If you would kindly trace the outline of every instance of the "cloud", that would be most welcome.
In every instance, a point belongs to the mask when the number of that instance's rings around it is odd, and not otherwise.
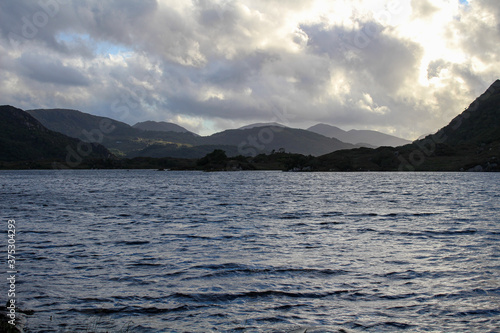
[[[343,0],[324,1],[302,0],[277,1],[269,0],[118,1],[21,0],[0,2],[0,94],[3,104],[12,104],[23,108],[66,107],[115,118],[130,123],[147,120],[177,121],[204,134],[231,126],[237,127],[252,122],[278,121],[291,126],[304,127],[323,121],[345,128],[364,128],[381,130],[409,138],[414,138],[445,125],[498,77],[500,28],[500,10],[496,0],[477,0],[464,4],[457,1],[406,1],[400,2],[359,0],[354,2]]]
[[[19,69],[19,73],[41,83],[51,83],[63,85],[80,86],[88,86],[91,81],[83,74],[79,70],[63,64],[59,59],[50,59],[41,54],[32,53],[30,54],[23,54],[17,61]]]
[[[423,19],[427,18],[431,16],[439,11],[439,8],[435,6],[427,0],[412,0],[411,3],[412,8],[413,12],[413,17],[417,19]]]
[[[492,65],[498,63],[498,55],[500,50],[500,46],[498,42],[500,39],[500,9],[497,1],[485,0],[479,0],[471,2],[466,12],[456,21],[449,27],[449,33],[461,37],[458,42],[463,51],[469,56],[476,58],[484,64],[490,63]]]

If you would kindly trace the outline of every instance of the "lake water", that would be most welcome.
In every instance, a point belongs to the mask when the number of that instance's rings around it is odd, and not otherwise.
[[[500,174],[486,173],[313,173],[245,172],[223,173],[105,170],[53,171],[0,171],[0,203],[4,232],[0,245],[6,250],[8,219],[16,219],[17,270],[16,297],[21,308],[35,311],[28,319],[26,327],[32,332],[287,332],[300,329],[310,332],[499,332],[500,325]],[[5,282],[0,300],[5,303],[8,286]]]

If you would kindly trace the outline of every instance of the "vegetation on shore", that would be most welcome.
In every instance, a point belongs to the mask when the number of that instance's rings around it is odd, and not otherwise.
[[[160,158],[140,157],[130,159],[110,158],[86,159],[76,167],[70,168],[65,165],[63,160],[58,161],[50,160],[11,162],[0,162],[0,169],[127,169],[184,170],[221,171],[266,170],[297,171],[305,172],[323,171],[500,171],[498,160],[500,153],[500,142],[489,145],[485,145],[481,147],[465,146],[458,150],[446,145],[439,145],[431,156],[417,155],[419,159],[413,164],[409,163],[415,150],[417,146],[409,145],[401,148],[383,147],[376,149],[363,148],[338,151],[334,153],[317,157],[291,153],[281,152],[269,154],[261,154],[254,157],[237,156],[228,158],[223,150],[216,150],[199,159]]]

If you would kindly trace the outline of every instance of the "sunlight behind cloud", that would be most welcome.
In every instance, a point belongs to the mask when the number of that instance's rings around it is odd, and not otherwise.
[[[69,2],[70,6],[60,6],[60,11],[30,38],[22,38],[25,22],[18,17],[29,18],[42,9],[35,1],[3,2],[0,14],[0,77],[5,78],[0,86],[4,102],[23,107],[62,106],[114,116],[130,123],[152,119],[183,117],[201,118],[205,134],[210,128],[215,131],[239,124],[274,121],[276,109],[285,110],[290,127],[322,122],[345,127],[394,128],[396,136],[409,137],[409,133],[424,133],[443,126],[451,114],[459,111],[497,78],[500,52],[498,27],[500,11],[493,0],[460,1],[456,0],[353,1],[341,0],[227,0],[108,2],[94,0]],[[117,115],[110,108],[110,104],[130,98],[129,112]],[[17,93],[12,95],[11,83],[15,85]]]

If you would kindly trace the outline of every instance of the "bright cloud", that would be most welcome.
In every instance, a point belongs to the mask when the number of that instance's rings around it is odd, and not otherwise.
[[[418,0],[359,0],[355,1],[339,0],[203,0],[181,1],[160,0],[82,1],[43,0],[39,1],[20,0],[0,2],[0,103],[26,108],[65,107],[115,118],[130,123],[147,120],[175,121],[203,134],[253,122],[279,121],[290,126],[305,127],[322,121],[345,128],[375,129],[412,139],[443,126],[498,78],[500,39],[500,8],[496,0],[444,0],[438,1]]]

